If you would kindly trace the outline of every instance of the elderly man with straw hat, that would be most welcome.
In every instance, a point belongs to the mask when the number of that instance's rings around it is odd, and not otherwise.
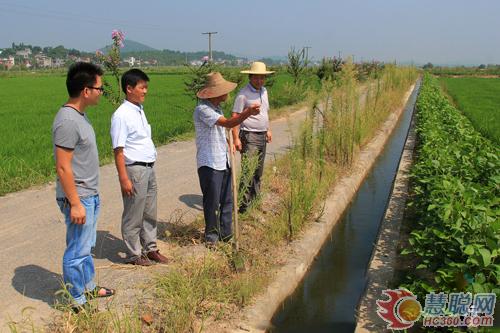
[[[261,62],[253,62],[249,70],[240,71],[244,74],[249,74],[249,83],[243,88],[239,92],[235,100],[233,110],[233,116],[240,115],[249,105],[256,104],[260,105],[260,113],[252,116],[242,122],[240,126],[233,128],[233,136],[235,144],[237,150],[241,151],[243,157],[257,154],[258,158],[258,165],[250,180],[250,184],[240,184],[240,186],[246,186],[239,210],[241,213],[245,212],[251,202],[260,192],[260,185],[263,172],[266,149],[266,145],[272,141],[272,133],[269,124],[269,116],[268,118],[269,104],[267,91],[264,86],[267,75],[274,73],[273,71],[268,71],[265,64]],[[245,164],[242,164],[242,172],[248,172],[245,168]]]
[[[193,114],[196,135],[197,157],[197,165],[200,184],[203,196],[203,207],[205,223],[205,241],[208,246],[212,246],[219,241],[229,241],[232,236],[232,207],[233,203],[231,181],[231,168],[225,128],[231,128],[238,125],[250,116],[259,114],[260,110],[257,104],[249,105],[236,116],[229,119],[224,117],[220,104],[226,100],[229,93],[236,88],[237,84],[225,80],[219,72],[208,73],[206,85],[196,94],[200,101]]]

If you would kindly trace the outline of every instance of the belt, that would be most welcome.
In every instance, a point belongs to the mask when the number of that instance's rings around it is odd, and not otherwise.
[[[241,130],[242,132],[249,133],[262,134],[260,135],[264,134],[267,134],[267,131],[253,131]]]
[[[126,165],[128,166],[132,166],[137,165],[141,166],[148,167],[152,168],[153,167],[155,162],[133,162],[133,163]]]

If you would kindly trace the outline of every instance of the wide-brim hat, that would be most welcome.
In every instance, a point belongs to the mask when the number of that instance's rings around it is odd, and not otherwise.
[[[212,72],[207,75],[207,80],[205,86],[197,93],[197,97],[201,99],[213,98],[221,96],[227,94],[233,90],[237,87],[237,83],[235,83],[225,80],[219,72]]]
[[[249,70],[244,70],[239,73],[247,74],[266,75],[274,73],[274,71],[268,71],[266,67],[265,63],[261,62],[253,62]]]

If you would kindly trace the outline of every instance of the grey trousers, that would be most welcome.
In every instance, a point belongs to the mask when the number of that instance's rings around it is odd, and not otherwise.
[[[255,197],[260,194],[261,178],[263,174],[267,142],[266,141],[266,132],[251,132],[240,130],[239,137],[242,144],[242,159],[246,155],[250,156],[258,153],[258,165],[255,171],[248,187],[244,193],[240,206],[240,211],[244,211]],[[242,164],[242,173],[248,172]]]
[[[123,196],[124,210],[122,216],[122,236],[127,248],[128,256],[127,261],[133,261],[139,258],[143,254],[148,252],[157,250],[157,183],[154,168],[136,165],[126,167],[129,178],[133,182],[134,192],[133,197]]]

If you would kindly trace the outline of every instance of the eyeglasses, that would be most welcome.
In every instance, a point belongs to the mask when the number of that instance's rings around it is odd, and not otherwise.
[[[102,93],[104,92],[104,88],[101,86],[102,87],[97,87],[87,86],[88,89],[92,89],[100,91]]]

